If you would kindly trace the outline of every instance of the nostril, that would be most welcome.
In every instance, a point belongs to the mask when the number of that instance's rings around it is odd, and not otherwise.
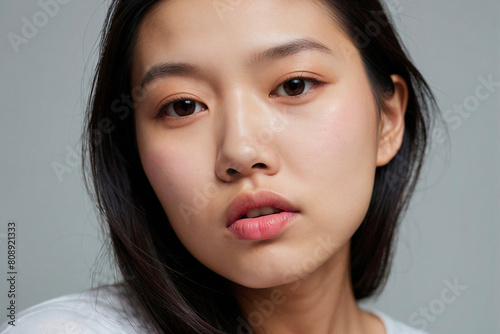
[[[258,163],[254,165],[253,166],[253,167],[262,168],[266,168],[266,165],[262,163]]]
[[[228,170],[227,168],[227,173],[231,175],[237,174],[239,172],[235,170],[236,169],[230,168]]]

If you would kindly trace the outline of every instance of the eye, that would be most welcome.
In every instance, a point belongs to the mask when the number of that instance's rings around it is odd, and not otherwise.
[[[183,117],[187,117],[195,114],[203,110],[207,109],[206,105],[192,99],[177,98],[170,101],[165,102],[159,109],[156,115],[158,117],[163,117],[163,116],[176,118]]]
[[[300,77],[294,77],[296,78],[288,79],[280,84],[269,96],[276,97],[299,97],[308,93],[312,89],[319,85],[323,83],[314,78]]]

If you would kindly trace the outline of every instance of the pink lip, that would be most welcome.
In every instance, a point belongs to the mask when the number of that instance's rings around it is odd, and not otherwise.
[[[227,227],[237,238],[247,240],[262,240],[271,238],[280,233],[289,222],[300,212],[281,196],[272,192],[263,190],[253,194],[249,193],[244,193],[236,197],[229,206],[227,210]],[[248,218],[240,219],[248,210],[264,206],[269,206],[277,208],[284,211],[279,213],[253,218]]]

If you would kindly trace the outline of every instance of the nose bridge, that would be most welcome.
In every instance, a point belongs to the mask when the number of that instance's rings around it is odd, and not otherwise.
[[[242,162],[254,158],[259,145],[259,131],[262,127],[266,113],[262,104],[258,102],[256,96],[242,90],[238,90],[225,96],[222,102],[220,115],[223,120],[219,123],[221,126],[220,132],[221,138],[221,154],[225,154],[231,159]]]
[[[225,127],[224,131],[229,137],[244,138],[253,137],[255,140],[258,130],[262,128],[266,114],[266,108],[263,104],[259,102],[257,97],[253,94],[242,89],[239,89],[234,92],[227,95],[226,96],[221,107],[223,110],[222,114],[224,119],[223,123]]]

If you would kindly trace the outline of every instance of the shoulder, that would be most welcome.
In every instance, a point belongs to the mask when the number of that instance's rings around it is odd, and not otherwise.
[[[126,298],[123,288],[117,285],[108,285],[85,291],[81,293],[70,294],[49,300],[31,307],[17,314],[14,322],[5,322],[0,328],[0,334],[30,334],[34,333],[41,334],[122,334],[138,334],[148,333],[141,324],[138,316]]]
[[[386,314],[380,311],[376,310],[366,310],[380,318],[384,325],[386,329],[386,334],[429,334],[427,333],[409,326],[392,318]]]

